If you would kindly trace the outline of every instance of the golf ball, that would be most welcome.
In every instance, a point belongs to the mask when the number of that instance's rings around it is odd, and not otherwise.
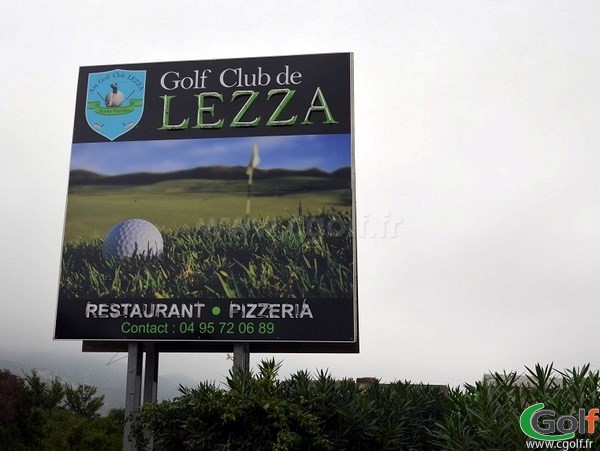
[[[104,239],[103,248],[103,254],[106,259],[114,257],[121,259],[127,258],[138,257],[150,258],[160,256],[163,250],[163,240],[160,231],[151,223],[142,219],[128,219],[113,226]]]

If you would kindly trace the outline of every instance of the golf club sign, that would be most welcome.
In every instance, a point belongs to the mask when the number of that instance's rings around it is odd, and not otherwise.
[[[196,123],[191,128],[204,129],[219,129],[225,126],[232,127],[258,127],[262,121],[260,116],[248,117],[248,112],[258,100],[258,104],[265,101],[265,95],[254,88],[270,85],[272,77],[259,66],[255,74],[244,74],[242,68],[225,68],[218,77],[219,85],[226,88],[252,88],[254,89],[237,89],[231,93],[231,102],[240,99],[244,99],[238,101],[239,109],[231,121],[221,118],[214,120],[215,112],[215,102],[224,103],[224,95],[217,91],[202,92],[193,96],[197,98],[197,106]],[[266,101],[271,103],[272,112],[265,123],[266,127],[293,126],[298,120],[298,113],[286,117],[282,114],[298,90],[286,87],[269,89],[266,95]],[[181,78],[179,72],[171,71],[165,73],[161,78],[160,83],[162,88],[168,91],[179,89],[185,90],[194,89],[205,89],[206,80],[211,73],[211,69],[200,70],[196,69],[194,75]],[[321,88],[317,86],[301,125],[314,125],[310,118],[313,113],[322,113],[325,117],[324,124],[336,124],[329,106]],[[171,108],[171,102],[176,96],[163,95],[163,114],[161,130],[180,130],[187,129],[190,125],[190,118],[185,118],[180,124],[173,124],[169,123]],[[281,86],[302,84],[302,73],[297,71],[290,74],[288,64],[275,78],[276,84]],[[270,99],[279,97],[279,102]],[[206,117],[211,117],[207,122]]]
[[[263,343],[272,351],[286,351],[294,344],[314,344],[324,351],[358,352],[358,340],[352,113],[352,54],[323,54],[315,55],[81,67],[79,75],[55,335],[57,339],[218,343],[238,342]]]

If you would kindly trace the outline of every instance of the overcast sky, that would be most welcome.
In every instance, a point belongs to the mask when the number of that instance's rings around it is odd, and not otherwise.
[[[456,385],[480,379],[487,370],[523,370],[525,365],[554,362],[559,367],[581,366],[589,361],[596,370],[600,364],[595,338],[600,312],[600,60],[598,56],[600,4],[596,1],[305,1],[219,2],[191,1],[30,1],[0,3],[0,126],[1,132],[0,200],[0,293],[0,355],[34,350],[89,365],[104,365],[112,355],[82,355],[79,342],[52,341],[71,146],[78,66],[354,51],[355,124],[361,353],[357,355],[280,355],[286,373],[299,369],[328,368],[337,377],[370,376]],[[223,380],[231,363],[223,354],[163,355],[160,373],[184,373],[200,378]],[[253,365],[264,355],[252,355]]]
[[[300,169],[319,168],[329,172],[351,165],[350,156],[351,135],[341,134],[339,135],[308,135],[230,138],[160,140],[140,142],[136,141],[81,143],[73,145],[70,166],[71,170],[84,169],[107,175],[135,172],[166,172],[211,165],[244,166],[249,165],[249,156],[254,142],[258,145],[262,169],[284,168],[289,169]]]

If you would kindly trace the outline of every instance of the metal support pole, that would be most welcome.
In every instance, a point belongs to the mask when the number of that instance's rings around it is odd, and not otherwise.
[[[250,371],[250,360],[249,343],[235,343],[233,346],[233,367],[234,371]]]
[[[144,379],[143,394],[143,403],[152,402],[157,402],[158,373],[159,361],[159,353],[156,348],[156,343],[148,343],[146,346],[146,354]]]
[[[156,344],[151,342],[144,346],[146,354],[145,359],[143,395],[143,404],[157,401],[158,376],[159,358],[159,353]],[[149,449],[153,449],[153,440],[148,431],[145,431],[145,435],[148,442]]]
[[[128,357],[127,376],[125,406],[125,415],[126,419],[136,409],[140,406],[142,382],[142,368],[143,352],[141,343],[129,342],[128,347]],[[130,441],[129,436],[131,429],[131,425],[130,421],[126,421],[124,429],[123,444],[123,451],[135,451],[134,444]]]

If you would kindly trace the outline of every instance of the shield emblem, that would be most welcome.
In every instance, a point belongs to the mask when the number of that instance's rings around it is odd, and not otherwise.
[[[138,124],[142,116],[144,105],[144,99],[146,76],[146,70],[133,71],[129,70],[116,69],[106,72],[90,73],[88,77],[86,118],[89,126],[96,132],[112,141],[126,133]]]

